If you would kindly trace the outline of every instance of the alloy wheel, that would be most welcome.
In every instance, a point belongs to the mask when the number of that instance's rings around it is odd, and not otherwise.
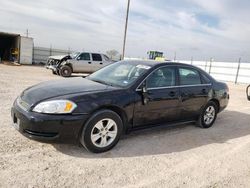
[[[94,145],[100,148],[103,148],[109,146],[114,141],[117,136],[118,132],[117,124],[111,119],[107,118],[99,121],[95,124],[91,132],[91,140]]]
[[[215,117],[216,112],[214,106],[208,106],[206,110],[205,109],[204,118],[204,122],[207,126],[208,125],[213,122],[213,121]]]

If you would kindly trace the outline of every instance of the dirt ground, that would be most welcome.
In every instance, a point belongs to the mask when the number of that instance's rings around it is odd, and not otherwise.
[[[89,153],[79,146],[75,145],[41,143],[26,138],[16,131],[12,126],[10,114],[10,109],[13,102],[23,89],[43,81],[62,78],[51,74],[51,72],[41,67],[23,66],[9,66],[0,64],[0,170],[0,187],[114,187],[236,187],[250,187],[250,102],[247,101],[245,91],[246,85],[239,85],[229,84],[231,96],[230,103],[227,109],[219,115],[215,125],[209,129],[202,129],[191,125],[135,132],[123,137],[115,148],[104,154],[93,154]]]

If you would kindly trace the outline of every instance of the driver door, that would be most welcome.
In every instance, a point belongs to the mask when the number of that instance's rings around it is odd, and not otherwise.
[[[137,91],[136,101],[135,105],[134,114],[134,126],[150,125],[163,123],[172,122],[180,118],[180,103],[179,98],[180,94],[179,87],[176,87],[177,80],[176,77],[176,68],[173,66],[164,66],[166,67],[159,68],[152,72],[148,77],[144,83],[146,84],[147,90],[146,92],[148,101],[145,105],[143,102],[142,91]]]
[[[76,59],[73,65],[73,68],[74,72],[85,73],[85,72],[87,73],[92,72],[92,67],[90,55],[89,53],[81,53]]]

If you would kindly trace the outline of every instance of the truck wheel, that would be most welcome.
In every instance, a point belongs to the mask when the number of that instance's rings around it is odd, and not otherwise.
[[[123,122],[118,114],[110,110],[102,110],[92,115],[92,116],[87,122],[84,126],[80,137],[80,141],[83,146],[89,151],[94,153],[98,153],[105,152],[109,150],[115,146],[117,144],[122,133],[123,126]]]
[[[66,77],[70,77],[72,73],[72,68],[71,67],[67,65],[63,65],[60,69],[59,73],[60,73],[61,76]]]

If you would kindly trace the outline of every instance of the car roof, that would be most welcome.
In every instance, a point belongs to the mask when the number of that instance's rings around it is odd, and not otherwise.
[[[147,60],[122,60],[122,62],[126,62],[130,63],[145,65],[153,67],[157,65],[169,65],[167,64],[176,65],[190,66],[192,65],[177,62],[169,61],[163,61]]]
[[[98,54],[107,55],[105,53],[97,52],[83,51],[81,52],[76,52],[79,53],[85,53],[94,54]]]

